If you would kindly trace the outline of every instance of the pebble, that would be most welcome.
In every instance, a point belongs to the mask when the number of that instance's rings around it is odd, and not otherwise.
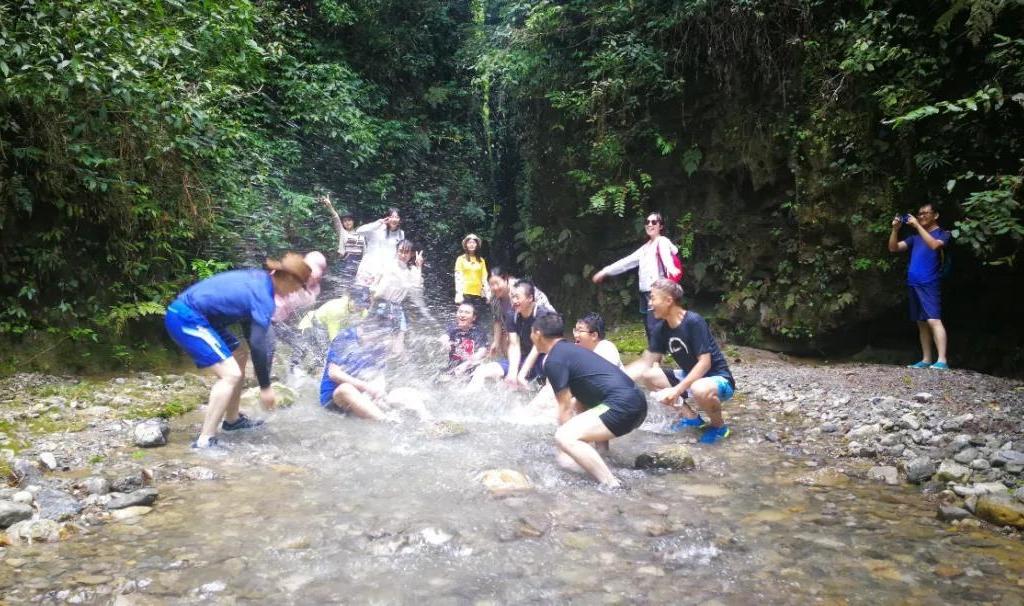
[[[509,469],[492,469],[481,473],[477,478],[491,494],[495,496],[503,496],[531,490],[532,484],[527,476],[518,471]]]
[[[82,481],[81,486],[88,494],[95,495],[102,495],[110,492],[110,483],[106,478],[99,476],[92,476]]]
[[[196,481],[208,481],[218,479],[218,473],[209,468],[201,466],[193,466],[183,471],[182,474],[186,479]]]
[[[110,512],[111,518],[120,521],[145,515],[151,512],[153,508],[146,506],[131,506],[122,509],[118,509]]]
[[[58,463],[54,454],[50,452],[44,452],[39,455],[40,462],[49,470],[52,471],[58,469]]]

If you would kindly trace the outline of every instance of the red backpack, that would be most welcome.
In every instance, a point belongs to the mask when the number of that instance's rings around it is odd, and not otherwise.
[[[656,257],[660,274],[673,282],[680,283],[685,273],[685,268],[677,252],[672,252],[671,256],[674,266],[678,271],[677,275],[671,277],[668,273],[660,255],[660,241],[656,246]]]

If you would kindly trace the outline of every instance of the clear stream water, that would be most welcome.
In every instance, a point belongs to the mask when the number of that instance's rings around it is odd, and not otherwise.
[[[955,528],[937,520],[917,489],[866,483],[835,470],[848,462],[818,461],[759,439],[760,405],[742,399],[731,407],[734,434],[722,447],[695,449],[698,465],[693,472],[668,474],[631,470],[634,456],[657,445],[696,437],[660,434],[664,418],[654,412],[641,430],[612,443],[611,461],[630,488],[620,492],[602,492],[589,480],[561,470],[554,464],[553,425],[517,423],[508,414],[518,400],[497,390],[473,400],[433,386],[429,406],[438,418],[458,420],[468,429],[464,435],[439,438],[425,425],[411,420],[398,425],[373,424],[323,412],[317,405],[313,380],[301,386],[299,404],[275,414],[264,430],[228,436],[232,451],[225,459],[201,459],[187,450],[190,429],[176,430],[168,447],[147,452],[146,466],[157,467],[174,458],[209,467],[224,476],[218,481],[158,484],[161,496],[149,515],[96,527],[60,543],[11,547],[0,565],[0,591],[6,604],[64,602],[138,604],[188,603],[351,604],[659,603],[700,604],[1024,604],[1024,548],[1019,540],[983,529]],[[493,497],[479,484],[478,473],[491,468],[515,468],[530,477],[535,490],[506,498]],[[410,376],[405,383],[419,385],[424,379]]]

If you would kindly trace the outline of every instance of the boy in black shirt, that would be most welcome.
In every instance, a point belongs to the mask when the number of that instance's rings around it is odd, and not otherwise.
[[[697,313],[684,309],[682,305],[683,290],[678,284],[666,279],[659,279],[651,287],[650,308],[657,320],[652,327],[647,349],[638,360],[628,366],[625,372],[649,389],[658,389],[655,398],[662,403],[680,411],[681,417],[673,427],[702,426],[702,421],[688,406],[679,403],[682,396],[692,396],[699,409],[708,415],[709,422],[700,439],[700,443],[713,444],[729,435],[730,431],[722,417],[721,404],[731,398],[736,387],[735,381],[706,321]],[[662,369],[658,364],[666,353],[670,354],[681,370]]]
[[[530,335],[534,348],[545,356],[542,363],[543,371],[558,401],[558,421],[560,426],[555,435],[556,443],[561,450],[603,485],[616,488],[620,484],[590,442],[602,442],[627,434],[641,425],[647,414],[647,400],[634,383],[622,370],[596,354],[563,340],[564,325],[561,316],[553,313],[535,318]]]

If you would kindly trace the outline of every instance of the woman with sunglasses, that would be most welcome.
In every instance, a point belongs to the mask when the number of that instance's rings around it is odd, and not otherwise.
[[[651,212],[645,219],[645,232],[648,239],[641,247],[631,254],[603,268],[592,276],[593,283],[601,283],[606,277],[618,275],[635,268],[639,268],[640,312],[644,319],[645,331],[649,338],[652,318],[648,311],[651,285],[658,279],[663,277],[674,278],[679,275],[672,256],[678,252],[677,247],[667,238],[663,236],[664,222],[662,215],[658,212]]]

